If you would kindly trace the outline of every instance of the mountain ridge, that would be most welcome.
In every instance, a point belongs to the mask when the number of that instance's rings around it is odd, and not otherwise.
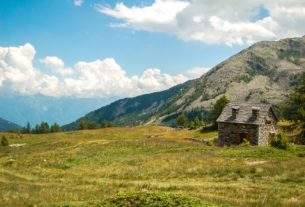
[[[0,132],[4,131],[8,131],[12,130],[19,129],[22,127],[17,124],[9,121],[2,118],[0,118]]]
[[[111,121],[118,125],[128,126],[149,123],[154,123],[170,125],[174,122],[167,121],[167,118],[179,113],[199,109],[209,109],[216,100],[225,94],[231,101],[238,102],[268,103],[277,104],[285,100],[298,76],[301,72],[305,72],[305,37],[289,38],[277,41],[264,41],[256,43],[225,60],[214,67],[208,72],[197,79],[189,81],[164,91],[144,95],[128,99],[126,106],[126,99],[119,100],[90,113],[74,122],[64,127],[64,129],[75,129],[78,120],[91,120],[100,123],[106,120]],[[159,97],[162,93],[164,100],[158,99],[157,105],[153,99]],[[108,117],[103,114],[118,113],[117,116]],[[136,103],[136,110],[126,110]],[[126,113],[119,113],[122,109]],[[149,103],[144,99],[150,99]]]

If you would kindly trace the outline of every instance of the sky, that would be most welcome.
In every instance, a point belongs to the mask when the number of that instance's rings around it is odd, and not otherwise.
[[[96,0],[0,0],[0,96],[30,96],[39,94],[50,97],[63,98],[69,97],[82,98],[97,98],[128,97],[166,89],[191,79],[197,78],[222,61],[254,43],[263,40],[277,40],[282,38],[302,36],[305,34],[305,0],[212,0]]]

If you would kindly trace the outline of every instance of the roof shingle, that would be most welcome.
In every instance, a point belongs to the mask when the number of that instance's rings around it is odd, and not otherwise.
[[[264,120],[264,119],[268,114],[269,110],[271,109],[271,105],[269,104],[251,104],[241,103],[243,104],[237,103],[229,103],[224,109],[219,117],[218,116],[217,122],[232,123],[252,124],[257,125],[261,124]],[[254,109],[259,110],[259,114],[257,118],[252,114],[252,109]],[[232,109],[238,109],[238,113],[235,118],[232,114]]]

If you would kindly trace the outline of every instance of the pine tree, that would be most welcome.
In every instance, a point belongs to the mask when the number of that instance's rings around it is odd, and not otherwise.
[[[216,121],[218,117],[219,117],[222,112],[224,108],[229,102],[228,98],[226,96],[222,96],[221,98],[217,100],[215,104],[214,103],[213,108],[211,112],[211,117],[213,124],[213,125],[216,129],[217,124]]]
[[[112,127],[113,126],[111,122],[106,120],[102,122],[104,123],[101,124],[101,128],[105,128]]]
[[[204,119],[201,119],[200,121],[200,125],[204,128],[206,124],[205,123]]]
[[[98,124],[94,121],[88,121],[88,129],[98,129],[99,128]]]
[[[34,130],[33,128],[32,133],[39,134],[40,132],[40,128],[39,124],[36,124]]]
[[[30,124],[28,121],[26,127],[25,132],[27,133],[31,133],[32,129]]]
[[[60,132],[61,130],[60,125],[55,122],[51,127],[50,130],[51,134],[52,133]]]
[[[46,122],[41,122],[40,127],[41,129],[41,133],[49,133],[50,132],[50,128],[48,123]]]
[[[86,120],[82,120],[78,122],[78,130],[83,130],[88,129],[88,124]]]
[[[289,120],[294,122],[295,124],[295,128],[299,128],[300,130],[299,139],[301,143],[305,144],[305,73],[303,73],[300,77],[297,86],[291,94],[288,101],[287,100],[286,106],[284,110],[284,116]]]
[[[177,125],[183,128],[186,128],[188,125],[188,117],[184,114],[182,114],[177,118],[176,123]]]
[[[78,124],[78,129],[80,130],[91,129],[95,129],[99,128],[99,125],[94,121],[85,120],[81,120]]]
[[[201,122],[199,118],[198,117],[197,115],[194,122],[194,126],[196,129],[201,127]]]
[[[196,129],[195,124],[192,120],[189,124],[189,128],[192,129]]]

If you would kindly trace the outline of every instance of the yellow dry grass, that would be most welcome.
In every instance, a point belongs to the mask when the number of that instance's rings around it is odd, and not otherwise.
[[[225,147],[207,146],[203,144],[184,140],[191,137],[205,139],[209,139],[217,136],[216,132],[201,133],[197,131],[183,130],[176,130],[168,127],[150,126],[143,126],[132,128],[111,128],[95,130],[67,132],[41,135],[27,135],[5,134],[11,144],[26,144],[19,147],[0,147],[0,206],[48,206],[62,202],[93,200],[99,200],[120,192],[147,191],[175,192],[199,197],[208,203],[236,206],[305,206],[305,157],[305,146],[299,146],[293,151],[286,151],[268,147]]]

